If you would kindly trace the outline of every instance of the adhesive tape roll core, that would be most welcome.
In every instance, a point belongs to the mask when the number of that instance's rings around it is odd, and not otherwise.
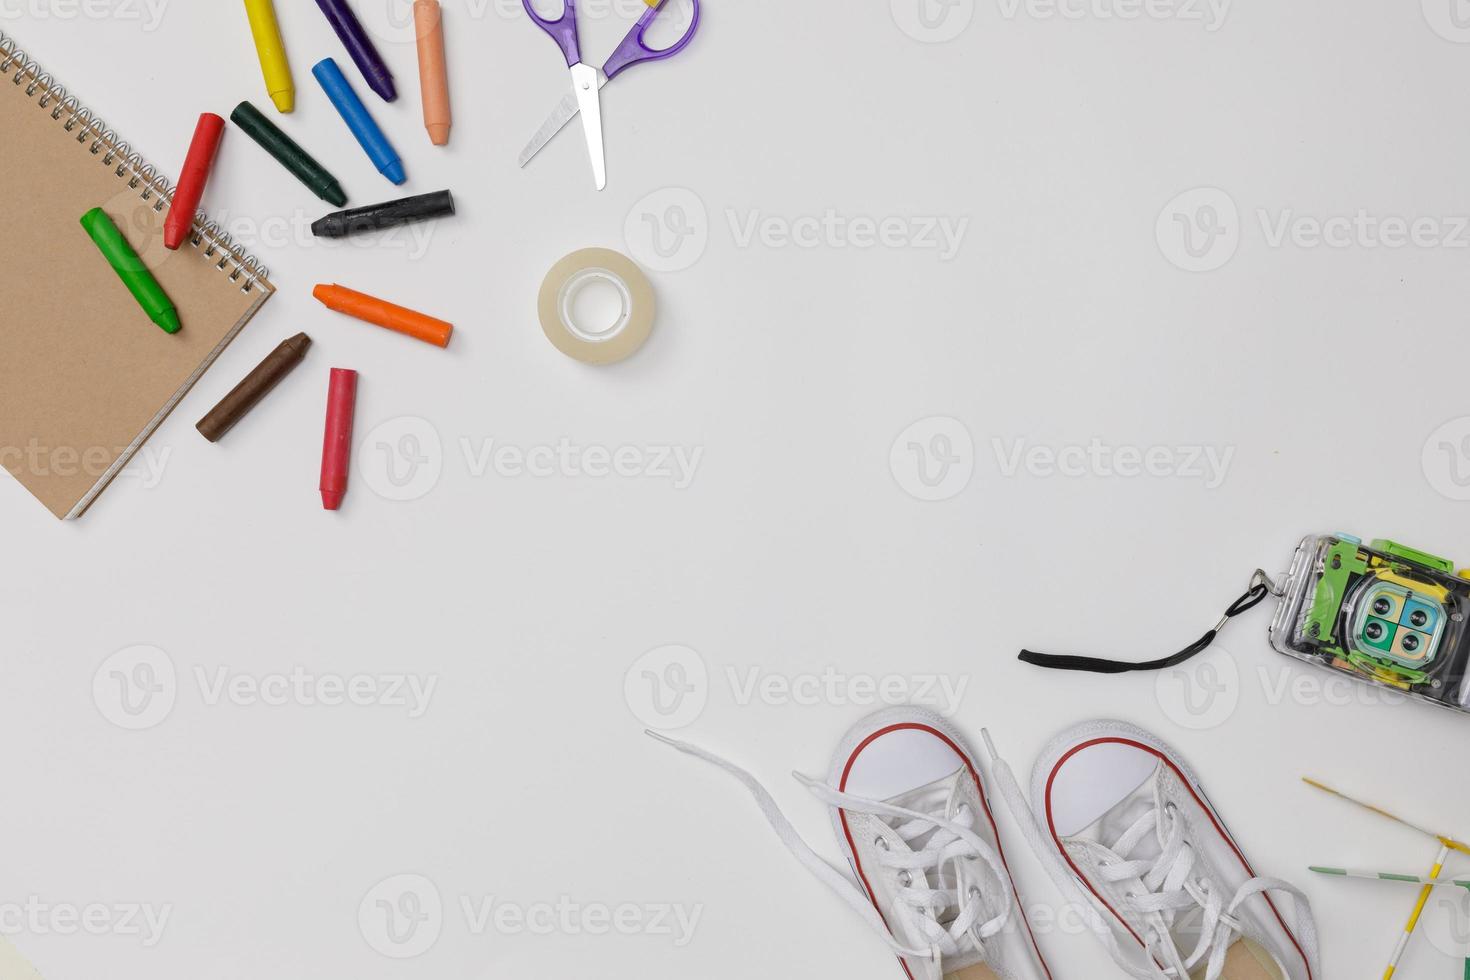
[[[656,303],[651,283],[635,263],[620,253],[605,248],[588,248],[572,253],[556,263],[548,273],[540,289],[538,304],[540,321],[547,338],[564,354],[588,364],[611,364],[627,358],[643,346],[650,334],[655,317]],[[617,318],[606,330],[588,330],[577,324],[572,314],[573,301],[581,290],[594,282],[609,283],[617,292],[622,307]]]

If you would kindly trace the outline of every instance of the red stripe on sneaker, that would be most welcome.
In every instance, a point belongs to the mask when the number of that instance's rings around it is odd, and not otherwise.
[[[996,842],[997,852],[1009,877],[1010,873],[1001,841],[982,781],[967,752],[942,732],[929,726],[917,723],[903,723],[886,727],[869,735],[855,747],[844,766],[838,789],[845,792],[849,775],[858,755],[864,748],[883,735],[902,730],[918,730],[939,738],[961,758],[975,786]],[[839,815],[855,869],[870,900],[884,922],[893,931],[876,900],[876,894],[863,869],[847,818],[846,811],[839,808]],[[1038,945],[1012,877],[1012,889],[1016,905],[1040,964],[1048,980],[1054,980]],[[901,956],[899,962],[906,975],[913,980],[913,975]]]
[[[1048,775],[1045,793],[1047,827],[1062,856],[1075,875],[1141,946],[1147,949],[1146,944],[1103,896],[1098,893],[1081,873],[1062,843],[1056,831],[1051,803],[1052,790],[1057,774],[1064,763],[1083,749],[1106,743],[1122,744],[1145,751],[1159,759],[1171,769],[1209,817],[1216,831],[1228,845],[1248,874],[1253,878],[1257,875],[1208,802],[1198,793],[1190,780],[1174,762],[1157,749],[1130,739],[1113,737],[1093,739],[1075,746],[1061,757]],[[1309,980],[1313,977],[1311,966],[1300,944],[1270,897],[1263,891],[1262,895],[1306,967]]]

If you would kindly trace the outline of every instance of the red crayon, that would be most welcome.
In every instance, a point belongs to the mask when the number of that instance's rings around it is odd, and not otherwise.
[[[164,245],[171,250],[177,250],[188,235],[211,171],[224,127],[224,121],[220,116],[210,113],[202,113],[199,118],[164,227]]]
[[[324,508],[333,511],[339,509],[347,489],[358,374],[355,370],[332,368],[330,378],[320,480],[320,489]]]

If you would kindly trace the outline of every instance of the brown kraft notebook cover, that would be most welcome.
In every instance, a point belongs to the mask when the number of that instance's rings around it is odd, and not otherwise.
[[[4,35],[0,34],[0,193],[6,228],[0,235],[0,464],[59,518],[77,518],[116,475],[274,290],[265,271],[212,224],[196,219],[192,236],[174,253],[162,247],[162,230],[173,191],[167,180]],[[173,302],[184,326],[171,336],[152,323],[83,230],[78,219],[93,206],[108,212]]]

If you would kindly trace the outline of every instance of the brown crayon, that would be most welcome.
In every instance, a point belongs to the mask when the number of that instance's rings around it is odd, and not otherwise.
[[[303,332],[283,342],[223,398],[195,427],[209,442],[216,442],[251,410],[302,361],[311,343],[310,338]]]

